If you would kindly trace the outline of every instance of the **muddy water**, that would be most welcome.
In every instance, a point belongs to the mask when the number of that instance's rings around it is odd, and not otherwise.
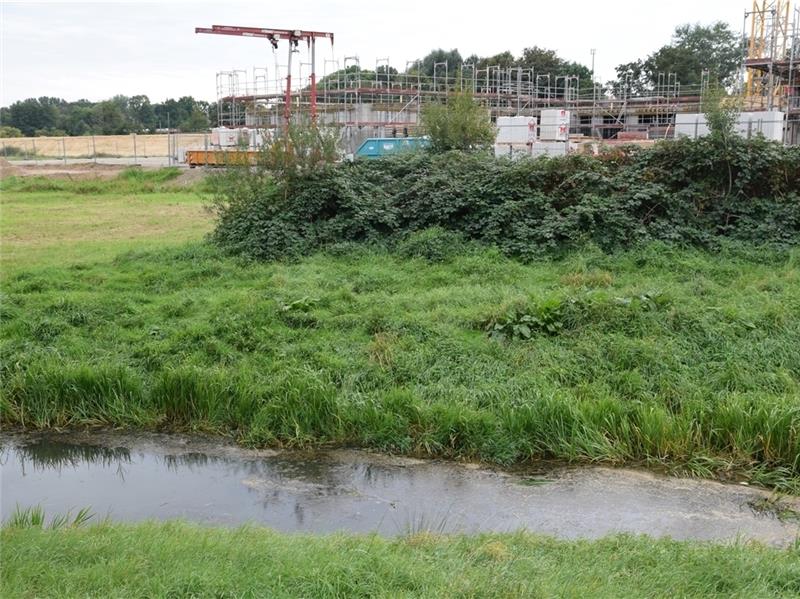
[[[512,474],[454,463],[386,457],[356,450],[315,453],[248,451],[215,439],[166,435],[127,435],[111,433],[30,435],[2,433],[0,439],[2,517],[7,519],[17,505],[41,504],[49,515],[89,506],[95,514],[121,520],[184,518],[202,523],[232,525],[253,521],[286,532],[377,532],[388,535],[423,530],[458,532],[529,530],[565,538],[596,537],[618,532],[644,533],[681,539],[756,539],[775,546],[791,543],[800,533],[799,524],[755,511],[749,506],[770,495],[762,490],[713,482],[662,477],[638,471],[600,468],[557,468],[533,475]]]

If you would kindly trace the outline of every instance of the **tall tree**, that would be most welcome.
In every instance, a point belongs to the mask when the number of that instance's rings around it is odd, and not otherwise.
[[[464,93],[459,93],[451,97],[446,104],[436,103],[430,103],[423,106],[421,117],[422,130],[429,136],[432,150],[436,152],[444,152],[452,150],[459,150],[466,151],[487,149],[495,139],[495,132],[490,120],[488,111],[475,103],[471,95]]]
[[[13,103],[8,109],[8,122],[3,124],[15,127],[22,131],[25,136],[34,136],[38,130],[54,129],[57,125],[59,113],[58,107],[60,104],[58,99],[43,97],[38,99],[31,98]]]
[[[129,97],[127,105],[129,117],[133,123],[136,130],[140,132],[147,131],[155,129],[156,123],[155,113],[152,105],[147,95],[137,95]]]
[[[536,46],[532,46],[524,49],[520,58],[515,66],[517,66],[528,69],[532,68],[534,72],[543,74],[552,73],[553,75],[560,74],[559,71],[565,66],[565,61],[559,57],[555,51]]]
[[[124,134],[130,132],[130,125],[126,117],[125,111],[121,105],[118,96],[117,98],[100,102],[93,107],[92,112],[93,130],[99,134],[108,135]]]
[[[628,92],[638,95],[642,95],[651,89],[652,83],[648,74],[645,69],[645,65],[643,60],[640,59],[632,62],[621,64],[616,67],[617,80],[613,82],[609,82],[609,85],[614,86],[627,88]],[[621,95],[622,91],[616,91],[617,95]]]
[[[195,108],[186,119],[179,124],[179,127],[182,132],[202,132],[207,130],[210,126],[209,119],[206,113],[198,107]]]
[[[83,135],[91,133],[93,124],[93,104],[86,100],[81,100],[68,104],[61,112],[59,120],[59,127],[69,135]]]
[[[507,68],[517,66],[517,60],[510,51],[506,51],[492,56],[481,58],[477,61],[477,68],[482,69],[492,66],[498,66],[501,68]]]
[[[417,68],[423,75],[432,76],[434,73],[434,65],[437,63],[447,62],[448,70],[454,72],[463,63],[463,59],[460,53],[457,49],[452,49],[447,51],[440,48],[433,50],[421,60]]]
[[[719,81],[725,87],[733,84],[741,62],[742,54],[739,36],[733,32],[726,23],[717,22],[707,26],[699,25],[682,25],[676,28],[671,43],[660,48],[645,59],[619,65],[616,69],[619,82],[623,81],[627,75],[632,82],[632,89],[637,92],[645,92],[653,89],[659,80],[659,75],[666,77],[672,72],[683,86],[695,86],[700,84],[703,70],[708,70],[712,79]]]

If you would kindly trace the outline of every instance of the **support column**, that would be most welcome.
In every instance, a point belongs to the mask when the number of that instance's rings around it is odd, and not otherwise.
[[[311,70],[310,93],[311,115],[312,124],[316,125],[317,121],[317,90],[315,70],[315,37],[311,36]]]
[[[292,64],[293,40],[289,39],[289,49],[287,65],[286,92],[285,98],[284,117],[286,130],[288,131],[290,123],[291,109],[291,72]]]

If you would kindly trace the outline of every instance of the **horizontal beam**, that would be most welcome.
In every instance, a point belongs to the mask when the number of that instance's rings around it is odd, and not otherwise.
[[[195,33],[202,33],[264,38],[272,40],[309,41],[321,38],[330,39],[333,44],[334,34],[330,32],[324,32],[301,30],[295,30],[251,27],[218,25],[212,25],[211,29],[202,27],[195,28]]]
[[[195,33],[215,34],[224,35],[265,38],[276,42],[278,38],[274,36],[265,34],[248,32],[238,32],[210,29],[212,28],[195,27]]]

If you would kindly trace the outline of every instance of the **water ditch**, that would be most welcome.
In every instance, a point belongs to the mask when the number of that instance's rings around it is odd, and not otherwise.
[[[285,532],[326,533],[336,531],[390,535],[426,530],[437,532],[528,531],[566,538],[594,538],[620,532],[696,540],[754,539],[775,546],[789,545],[800,535],[800,523],[794,518],[778,518],[776,510],[761,510],[773,500],[768,491],[747,486],[661,476],[631,469],[544,467],[538,472],[511,473],[475,465],[394,457],[354,450],[315,452],[247,450],[220,439],[194,436],[105,432],[33,433],[0,432],[1,512],[5,521],[18,506],[40,505],[51,515],[90,506],[97,519],[105,516],[122,521],[181,518],[209,525],[261,524]],[[800,507],[799,498],[783,498],[784,514]]]

